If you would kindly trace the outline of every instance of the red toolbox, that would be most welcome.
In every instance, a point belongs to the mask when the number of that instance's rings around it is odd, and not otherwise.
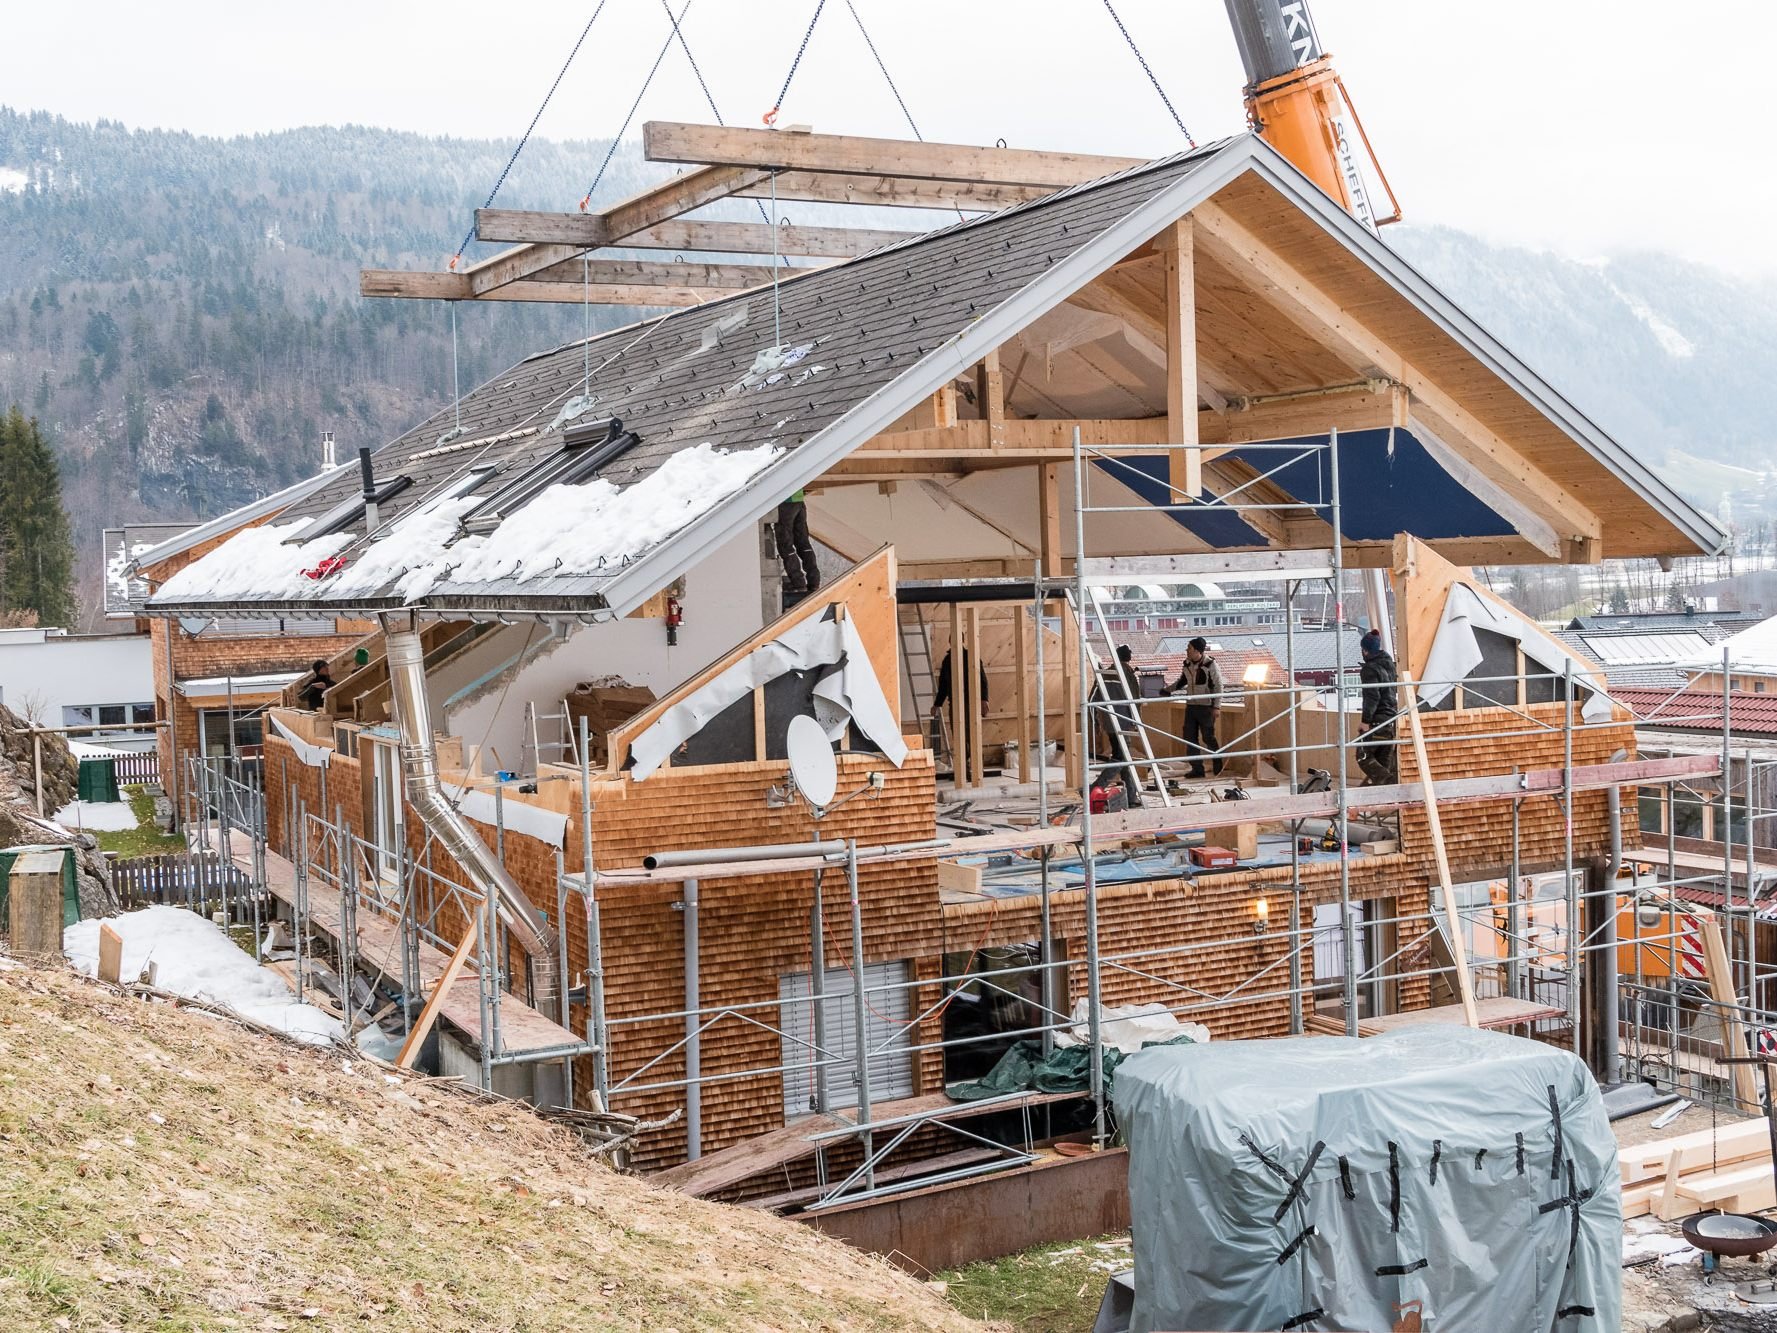
[[[1190,847],[1189,854],[1194,865],[1204,868],[1232,868],[1238,863],[1234,851],[1223,847],[1208,845]]]

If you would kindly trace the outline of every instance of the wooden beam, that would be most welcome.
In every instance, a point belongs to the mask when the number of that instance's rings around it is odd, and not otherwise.
[[[464,935],[451,956],[431,995],[427,999],[397,1056],[396,1066],[404,1069],[411,1068],[418,1057],[427,1036],[434,1025],[445,1000],[461,973],[477,943],[479,928],[478,921],[472,914]],[[491,1040],[491,1034],[482,1032],[481,1041]]]
[[[1404,417],[1397,421],[1397,413],[1404,413],[1407,394],[1399,386],[1385,385],[1377,393],[1366,389],[1344,392],[1325,392],[1245,405],[1233,403],[1226,412],[1199,411],[1199,438],[1203,443],[1230,444],[1293,438],[1304,435],[1324,435],[1329,429],[1350,430],[1377,429],[1406,424]]]
[[[713,253],[726,253],[824,258],[851,258],[922,235],[917,231],[843,227],[782,225],[776,228],[761,222],[723,222],[676,221],[659,224],[623,238],[621,248]]]
[[[1403,670],[1400,674],[1402,710],[1407,717],[1439,882],[1446,930],[1465,1022],[1470,1028],[1479,1028],[1472,981],[1443,833],[1437,797],[1429,762],[1411,673]],[[1573,923],[1568,924],[1571,950]]]
[[[995,449],[1005,444],[1005,412],[1002,374],[998,349],[986,353],[976,370],[977,405],[987,425],[988,444]]]
[[[1157,240],[1163,256],[1166,305],[1165,335],[1168,442],[1169,484],[1188,501],[1196,500],[1202,491],[1202,455],[1195,447],[1198,442],[1198,390],[1196,382],[1197,348],[1193,226],[1188,216],[1173,223]]]
[[[1113,280],[1125,275],[1109,274],[1069,297],[1068,304],[1118,318],[1124,322],[1131,345],[1163,369],[1168,365],[1166,324],[1164,319],[1151,314],[1118,289]],[[1196,372],[1199,401],[1214,411],[1227,411],[1231,401],[1240,397],[1239,387],[1229,375],[1213,366],[1199,347]]]
[[[575,258],[531,275],[526,281],[536,282],[589,283],[595,285],[653,285],[694,288],[740,290],[770,283],[774,271],[771,265],[678,260],[592,259]],[[779,276],[790,276],[800,270],[783,270]]]
[[[534,243],[567,243],[589,248],[613,244],[624,237],[733,194],[764,179],[764,173],[730,166],[712,166],[681,174],[598,212],[559,213],[489,208],[475,210],[476,239],[484,241]]]
[[[1061,506],[1059,472],[1059,464],[1051,463],[1042,466],[1038,473],[1039,506],[1041,525],[1040,556],[1045,577],[1056,577],[1065,572],[1064,549],[1061,532]]]
[[[1715,912],[1693,910],[1691,915],[1697,924],[1697,935],[1703,945],[1703,969],[1709,980],[1709,997],[1716,1009],[1716,1019],[1721,1025],[1722,1049],[1731,1060],[1746,1060],[1746,1018],[1734,989],[1734,966],[1728,955],[1727,940],[1722,936],[1721,919]],[[1758,1083],[1749,1064],[1734,1064],[1727,1067],[1733,1071],[1735,1099],[1755,1109],[1759,1104]],[[1570,921],[1566,929],[1571,950],[1575,926]]]
[[[862,175],[790,172],[777,175],[774,195],[779,202],[812,202],[940,209],[958,208],[970,211],[993,211],[1047,196],[1054,191],[1048,187],[937,181]],[[770,198],[774,192],[769,182],[735,192],[743,197]]]
[[[1031,626],[1031,612],[1027,606],[1014,607],[1012,620],[1014,655],[1013,685],[1017,695],[1015,713],[1020,765],[1015,775],[1017,782],[1033,781],[1033,771],[1029,650],[1026,640],[1027,627]],[[1034,632],[1042,632],[1039,624]]]
[[[643,130],[644,155],[651,161],[718,164],[726,166],[1054,188],[1073,185],[1142,164],[1148,159],[931,143],[861,137],[709,126],[676,122],[647,122]]]
[[[980,607],[971,603],[967,609],[967,638],[969,657],[965,683],[969,696],[968,719],[968,762],[971,787],[984,784],[984,726],[987,701],[980,691],[981,678],[985,672],[985,656],[981,638]]]
[[[1239,279],[1276,311],[1309,334],[1361,375],[1395,381],[1408,391],[1416,409],[1423,407],[1434,417],[1433,428],[1444,425],[1452,444],[1468,445],[1466,456],[1479,475],[1510,493],[1520,504],[1549,524],[1560,537],[1600,535],[1601,521],[1589,508],[1470,413],[1407,361],[1400,352],[1376,336],[1221,208],[1211,202],[1193,209],[1198,247]]]

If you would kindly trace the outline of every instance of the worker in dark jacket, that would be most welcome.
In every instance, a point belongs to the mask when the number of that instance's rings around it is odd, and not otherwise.
[[[328,664],[325,660],[317,659],[312,664],[309,677],[304,683],[300,693],[301,703],[306,710],[318,712],[324,706],[325,692],[335,684],[331,676]]]
[[[1110,745],[1110,758],[1121,765],[1121,780],[1131,807],[1140,807],[1142,785],[1132,762],[1123,762],[1132,760],[1141,723],[1136,701],[1142,697],[1139,673],[1134,665],[1132,648],[1125,643],[1116,649],[1116,672],[1102,677],[1112,708],[1104,726]]]
[[[1205,778],[1204,756],[1213,756],[1213,774],[1219,777],[1224,769],[1224,761],[1218,753],[1217,723],[1222,701],[1223,685],[1218,663],[1209,655],[1207,641],[1200,636],[1190,640],[1180,674],[1168,691],[1169,695],[1185,697],[1183,738],[1194,761],[1188,775],[1193,778]]]
[[[985,666],[977,668],[979,696],[957,701],[959,705],[953,712],[952,743],[952,767],[959,776],[966,767],[961,757],[969,752],[969,717],[976,712],[985,714],[988,703],[988,680]],[[937,717],[952,700],[952,654],[947,651],[938,669],[938,681],[933,700],[933,714]],[[971,681],[971,656],[966,647],[962,650],[960,675],[966,694],[973,695],[977,683]]]
[[[1361,723],[1357,747],[1358,764],[1366,776],[1365,785],[1387,785],[1398,781],[1396,717],[1398,713],[1396,683],[1398,678],[1396,662],[1383,646],[1379,632],[1372,628],[1359,640],[1362,663],[1360,674],[1362,704]]]
[[[799,489],[778,505],[774,527],[776,544],[783,570],[783,586],[786,599],[795,600],[814,591],[821,584],[816,554],[809,532],[804,490]]]

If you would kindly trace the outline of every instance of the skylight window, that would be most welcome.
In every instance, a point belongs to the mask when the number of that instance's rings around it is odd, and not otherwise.
[[[498,527],[500,523],[549,487],[558,484],[578,484],[591,479],[606,465],[639,442],[639,436],[624,429],[621,420],[615,418],[573,426],[565,432],[560,450],[512,478],[464,515],[461,524],[467,533],[484,534]]]

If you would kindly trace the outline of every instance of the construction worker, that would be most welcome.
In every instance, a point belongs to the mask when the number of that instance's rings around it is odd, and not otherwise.
[[[1183,738],[1194,762],[1188,776],[1199,779],[1205,777],[1204,756],[1213,756],[1213,774],[1220,777],[1225,765],[1220,755],[1217,728],[1223,687],[1219,666],[1209,654],[1207,641],[1200,636],[1190,639],[1180,674],[1168,691],[1169,696],[1184,695],[1186,703],[1183,727]]]
[[[784,592],[788,598],[795,599],[812,592],[819,586],[820,580],[815,551],[809,534],[804,490],[798,489],[778,506],[774,525],[777,550],[783,567]]]
[[[952,767],[959,776],[966,767],[962,756],[969,754],[969,717],[976,709],[976,698],[958,700],[952,731]],[[952,699],[952,654],[947,650],[938,669],[938,680],[932,705],[933,716],[939,716]],[[973,695],[977,683],[971,680],[971,656],[966,646],[961,653],[961,677],[966,695]],[[978,709],[984,715],[988,702],[988,676],[984,666],[978,668]]]
[[[327,662],[318,658],[312,663],[310,677],[304,684],[300,694],[303,707],[310,711],[320,711],[324,703],[325,692],[334,685]]]
[[[1111,697],[1112,709],[1107,721],[1112,761],[1132,760],[1140,721],[1136,701],[1142,697],[1139,674],[1133,663],[1133,649],[1125,643],[1116,649],[1117,669],[1115,675],[1106,677],[1106,685]],[[1141,782],[1132,763],[1125,763],[1121,769],[1123,786],[1130,806],[1141,806]]]
[[[1360,681],[1362,702],[1361,723],[1357,747],[1357,762],[1364,773],[1366,786],[1392,784],[1398,780],[1396,736],[1397,699],[1396,682],[1398,678],[1396,663],[1384,647],[1379,632],[1373,628],[1364,633],[1360,641],[1361,666]]]

